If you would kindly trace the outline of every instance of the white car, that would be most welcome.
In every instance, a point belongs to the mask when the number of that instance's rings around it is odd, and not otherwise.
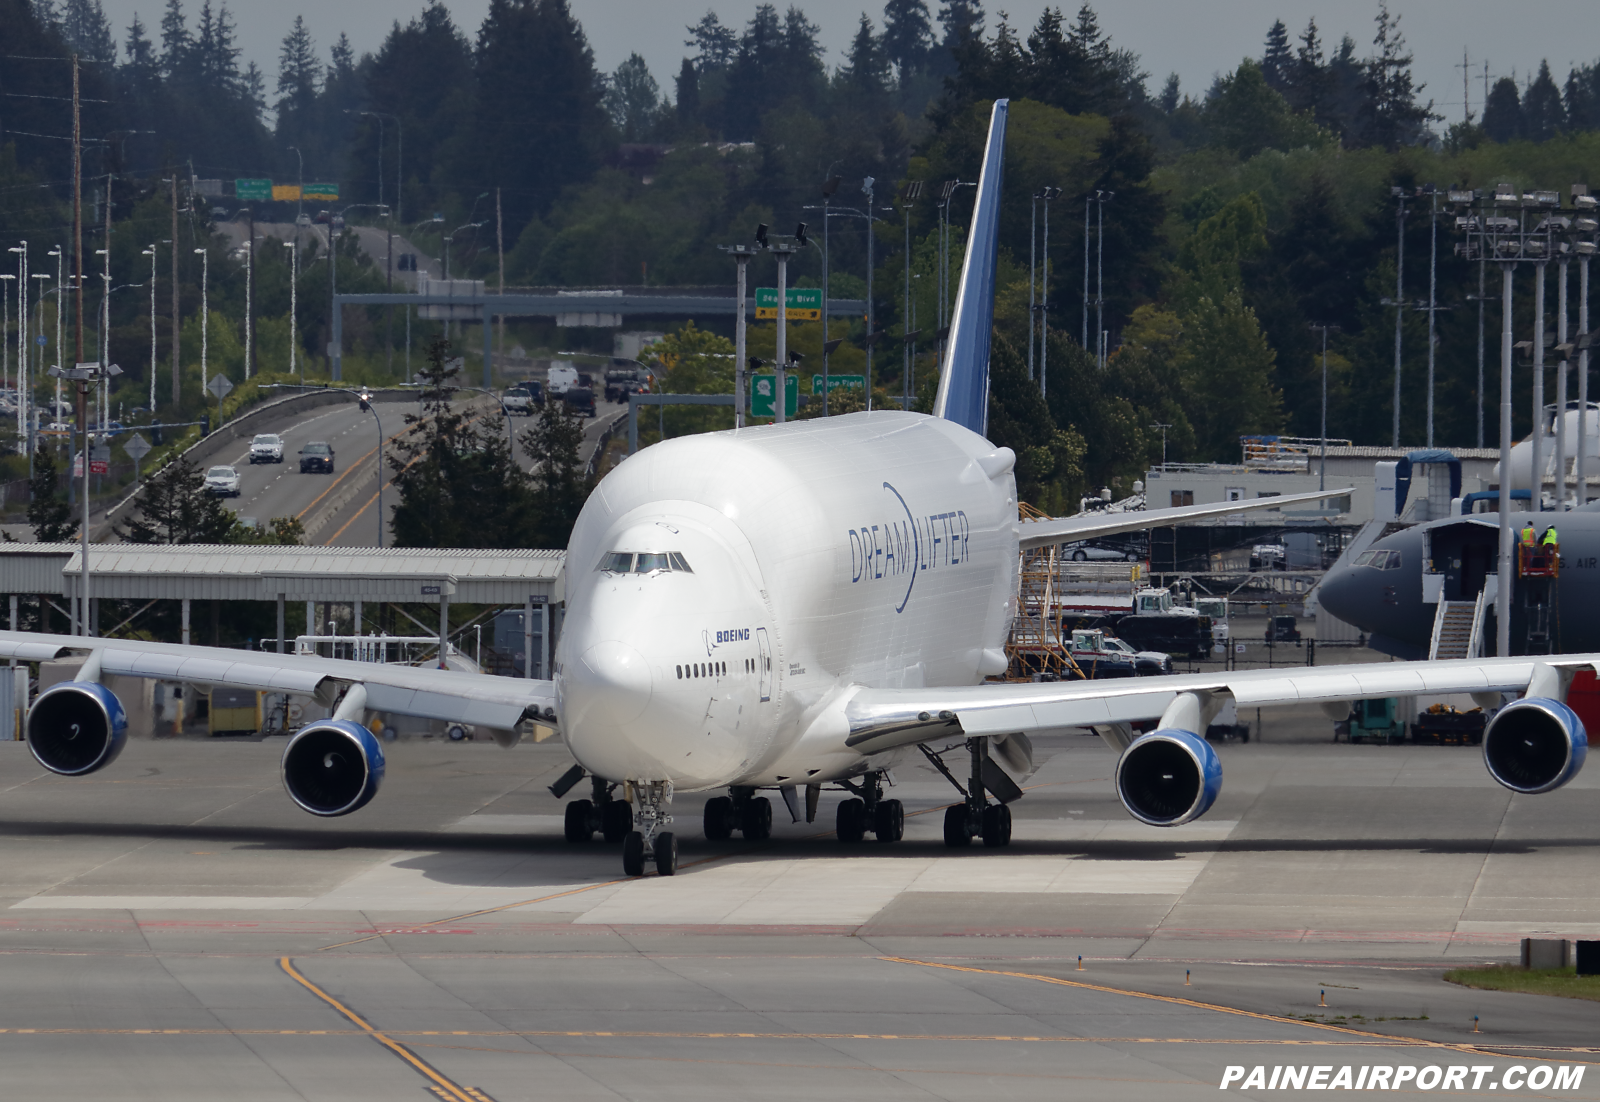
[[[249,453],[249,462],[253,465],[259,463],[282,463],[284,458],[284,445],[281,437],[276,434],[258,434],[253,438]]]
[[[532,396],[526,388],[519,386],[510,389],[506,392],[502,400],[505,411],[510,415],[517,415],[530,416],[533,411],[533,401]]]
[[[235,467],[224,465],[210,467],[205,476],[205,489],[208,493],[218,496],[238,497],[241,493],[241,478]]]
[[[1140,556],[1134,552],[1116,550],[1086,542],[1064,544],[1062,550],[1065,558],[1075,562],[1098,561],[1135,562],[1140,561]]]

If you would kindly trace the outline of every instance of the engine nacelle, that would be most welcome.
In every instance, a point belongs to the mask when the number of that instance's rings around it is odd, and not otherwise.
[[[1138,820],[1152,826],[1177,826],[1193,821],[1208,811],[1221,791],[1222,777],[1221,761],[1208,741],[1189,731],[1167,727],[1150,732],[1133,741],[1119,758],[1115,773],[1116,792],[1127,810]]]
[[[351,720],[330,719],[313,722],[297,733],[286,746],[282,761],[282,774],[286,790],[297,805],[315,815],[329,817],[345,815],[363,807],[376,795],[385,772],[385,759],[379,740],[364,726]]]
[[[1587,735],[1582,721],[1566,704],[1548,697],[1530,697],[1506,705],[1488,724],[1483,737],[1483,750],[1486,767],[1495,781],[1516,793],[1541,794],[1558,788],[1577,776],[1587,756]]]
[[[31,753],[44,768],[61,775],[76,776],[92,773],[115,760],[125,746],[127,725],[125,712],[116,695],[101,683],[69,681],[56,684],[41,692],[27,716],[26,735]]]

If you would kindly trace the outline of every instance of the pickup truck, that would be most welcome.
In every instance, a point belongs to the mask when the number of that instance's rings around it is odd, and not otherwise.
[[[530,416],[533,411],[533,397],[525,387],[517,386],[508,390],[502,399],[502,403],[507,414],[514,415]]]
[[[249,462],[253,465],[259,463],[282,463],[284,456],[284,443],[278,434],[258,434],[253,438],[249,453]]]
[[[629,394],[646,392],[647,387],[640,381],[637,368],[612,368],[606,372],[604,396],[607,402],[624,402]]]

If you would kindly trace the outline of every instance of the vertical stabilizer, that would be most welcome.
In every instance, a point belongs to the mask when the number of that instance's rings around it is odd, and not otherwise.
[[[933,414],[960,424],[980,434],[986,434],[990,355],[996,275],[998,238],[1008,100],[995,100],[974,209]]]

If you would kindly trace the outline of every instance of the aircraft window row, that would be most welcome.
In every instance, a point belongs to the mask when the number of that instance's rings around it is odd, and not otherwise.
[[[716,663],[697,663],[680,665],[675,667],[678,679],[691,679],[726,675],[728,665],[724,662]]]
[[[657,553],[641,553],[614,552],[605,554],[596,568],[597,572],[632,573],[649,573],[657,571],[675,571],[693,573],[684,556],[679,552]]]
[[[1400,552],[1387,550],[1376,550],[1363,553],[1355,561],[1354,566],[1368,566],[1374,569],[1400,569],[1402,565],[1402,557]]]
[[[717,663],[694,663],[675,666],[676,673],[678,679],[694,679],[703,677],[722,676],[727,675],[727,663],[722,661]],[[755,659],[748,658],[743,661],[743,669],[745,673],[755,673],[758,666]]]

